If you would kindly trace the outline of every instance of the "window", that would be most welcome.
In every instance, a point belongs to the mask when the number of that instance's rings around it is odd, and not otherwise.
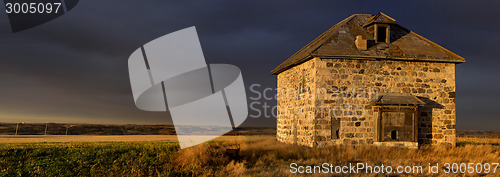
[[[386,42],[387,35],[386,37],[386,35],[387,27],[379,26],[377,28],[377,42]]]
[[[416,136],[417,130],[415,129],[416,123],[414,117],[415,113],[407,110],[403,113],[401,109],[408,109],[406,108],[399,108],[392,107],[388,108],[383,108],[392,111],[401,111],[399,112],[388,112],[384,111],[380,114],[382,119],[379,122],[380,128],[377,132],[379,133],[380,141],[390,142],[399,141],[403,141],[414,142],[417,140]]]
[[[331,123],[331,127],[332,125],[331,129],[332,133],[331,131],[331,138],[334,139],[339,139],[340,137],[339,133],[340,125],[340,119],[336,118],[332,118]]]
[[[302,80],[299,84],[299,89],[298,91],[299,95],[297,95],[299,99],[300,98],[300,94],[306,91],[307,91],[306,88],[306,84],[305,86],[306,82],[305,74],[306,70],[304,68],[302,71]]]
[[[391,139],[393,140],[397,140],[397,131],[396,130],[392,130],[391,133]]]

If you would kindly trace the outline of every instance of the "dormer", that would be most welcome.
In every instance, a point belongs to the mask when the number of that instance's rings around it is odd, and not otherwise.
[[[374,38],[373,36],[373,38],[376,43],[390,43],[391,29],[390,29],[392,25],[396,24],[396,20],[380,12],[378,14],[368,19],[362,26],[368,29],[373,29]]]

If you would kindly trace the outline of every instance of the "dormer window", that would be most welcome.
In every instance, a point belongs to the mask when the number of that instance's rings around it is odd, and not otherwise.
[[[375,41],[378,43],[390,43],[390,26],[386,24],[375,24],[375,28],[374,35]]]
[[[396,20],[382,13],[378,13],[378,14],[373,16],[366,21],[362,26],[366,28],[367,29],[373,30],[374,37],[374,41],[377,43],[390,43],[390,29],[391,25],[395,25]]]
[[[377,42],[386,42],[386,27],[380,26],[377,29]]]

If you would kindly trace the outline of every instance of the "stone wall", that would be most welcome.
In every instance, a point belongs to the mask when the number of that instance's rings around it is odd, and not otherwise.
[[[277,134],[278,140],[282,142],[302,144],[308,146],[321,146],[333,143],[356,144],[372,144],[374,140],[374,125],[373,112],[370,105],[371,99],[378,93],[411,93],[419,98],[427,104],[419,110],[418,131],[418,144],[440,144],[455,145],[455,126],[456,122],[455,101],[455,63],[423,62],[387,60],[362,60],[340,59],[325,59],[315,58],[278,74],[278,95]],[[332,128],[331,121],[340,118],[339,138],[332,136],[335,132]],[[306,91],[300,93],[298,98],[282,95],[290,95],[289,88],[299,88],[303,87]],[[301,109],[308,114],[296,114],[297,109]],[[303,108],[313,106],[312,110]],[[296,139],[293,131],[297,131]]]
[[[277,102],[278,106],[277,113],[277,137],[278,141],[293,144],[298,144],[308,146],[312,146],[313,142],[314,126],[313,122],[314,120],[314,98],[311,97],[310,90],[315,87],[314,76],[316,73],[316,69],[314,66],[314,61],[311,60],[283,72],[278,75],[278,85]]]

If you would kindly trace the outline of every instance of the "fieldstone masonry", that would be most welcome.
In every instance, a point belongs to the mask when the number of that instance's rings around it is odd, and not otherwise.
[[[387,48],[395,47],[410,58],[410,53],[417,57],[410,59],[403,59],[395,57],[389,52],[383,53],[387,57],[372,54],[361,56],[349,54],[333,55],[339,53],[321,54],[322,48],[325,44],[332,45],[330,51],[336,52],[334,44],[335,36],[343,33],[335,33],[335,29],[340,29],[352,34],[348,35],[345,40],[350,42],[344,51],[356,49],[362,53],[368,53],[372,50],[381,51],[376,46],[372,46],[367,49],[358,49],[353,41],[361,39],[358,30],[351,28],[341,28],[350,24],[345,20],[335,26],[317,39],[325,38],[323,42],[311,43],[273,71],[277,76],[278,81],[277,138],[280,142],[303,145],[313,147],[318,147],[335,144],[380,144],[376,137],[378,113],[373,114],[376,108],[372,103],[378,95],[388,93],[397,93],[412,95],[424,102],[424,106],[419,106],[416,112],[417,142],[400,141],[391,143],[397,146],[430,145],[443,145],[454,146],[456,142],[455,79],[455,64],[460,63],[451,59],[466,61],[443,48],[438,48],[451,57],[450,61],[434,59],[428,59],[435,55],[426,51],[419,52],[418,48],[403,49],[407,44],[394,41]],[[352,18],[358,18],[358,24],[366,24],[369,20],[375,21],[379,18],[392,19],[384,14],[380,13],[374,16],[352,15],[350,21],[356,21]],[[297,56],[305,52],[310,53],[307,60],[296,60]],[[312,45],[318,45],[315,51],[307,51]],[[368,33],[363,39],[373,40]],[[410,44],[416,45],[415,39],[408,36],[412,40]],[[437,45],[422,37],[427,42]],[[442,56],[440,52],[435,56]],[[400,36],[403,40],[406,36]],[[330,33],[332,37],[327,38]]]

